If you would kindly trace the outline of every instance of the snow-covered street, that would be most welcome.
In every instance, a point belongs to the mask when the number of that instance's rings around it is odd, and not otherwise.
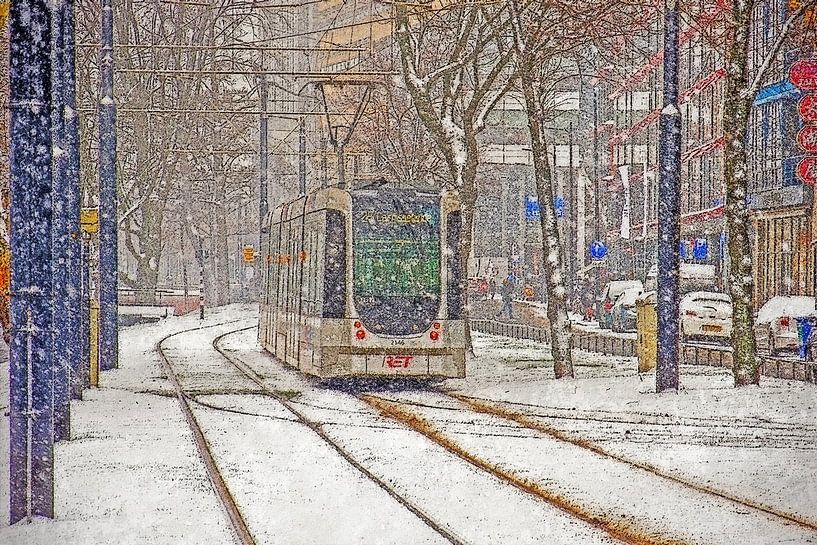
[[[441,382],[426,388],[346,390],[330,387],[282,365],[256,346],[256,307],[235,305],[211,312],[203,324],[191,315],[122,330],[122,368],[102,374],[102,386],[72,405],[72,441],[58,444],[56,455],[56,519],[0,527],[3,544],[231,543],[231,526],[209,479],[154,346],[164,337],[163,349],[186,394],[222,475],[256,543],[318,544],[465,543],[817,543],[817,512],[812,476],[817,473],[813,385],[766,378],[759,388],[733,390],[730,375],[716,368],[685,368],[679,394],[654,394],[654,375],[636,375],[634,360],[577,352],[577,379],[554,381],[546,350],[532,342],[478,334],[466,378]],[[213,339],[224,336],[215,344],[263,379],[263,390],[216,351]],[[333,445],[309,428],[270,393],[283,399],[320,430]],[[8,486],[3,484],[0,499],[7,506]],[[363,469],[353,466],[338,449]]]

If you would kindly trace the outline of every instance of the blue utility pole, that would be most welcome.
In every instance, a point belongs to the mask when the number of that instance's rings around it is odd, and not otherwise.
[[[65,161],[65,219],[68,235],[67,241],[68,281],[68,318],[64,328],[68,330],[68,351],[72,368],[71,396],[75,399],[81,399],[83,389],[88,387],[88,378],[89,370],[82,356],[84,343],[88,340],[81,334],[83,317],[82,308],[82,235],[80,225],[80,169],[79,124],[76,99],[76,50],[75,37],[74,0],[63,0],[61,8],[62,14],[63,51],[62,67],[63,113],[63,130]]]
[[[99,365],[101,370],[109,370],[118,367],[118,311],[117,228],[116,136],[116,111],[113,88],[114,61],[113,40],[113,15],[112,0],[102,0],[102,18],[100,70],[99,141],[99,213],[100,217],[99,238],[100,311],[99,342]]]
[[[77,364],[77,347],[79,324],[78,302],[79,292],[79,268],[71,263],[71,252],[76,247],[78,231],[78,199],[73,202],[72,197],[79,189],[78,170],[68,165],[78,159],[78,138],[68,138],[72,119],[76,121],[75,102],[69,107],[67,100],[71,98],[66,87],[74,87],[73,62],[68,59],[74,52],[67,47],[67,39],[69,34],[68,19],[72,17],[72,6],[67,0],[56,3],[52,14],[52,98],[53,180],[53,204],[54,210],[52,240],[53,263],[54,337],[54,436],[56,441],[69,439],[70,433],[70,398],[81,396],[76,374],[80,368]],[[69,31],[73,41],[73,23]]]
[[[657,294],[657,312],[658,344],[656,378],[656,392],[679,389],[679,277],[681,141],[681,117],[678,104],[679,44],[679,12],[677,0],[668,0],[665,5],[663,96],[664,102],[660,118],[659,131],[660,146],[659,152],[658,219],[659,224]]]
[[[51,14],[46,0],[18,0],[12,3],[9,22],[10,54],[10,186],[13,205],[11,209],[11,250],[14,257],[11,268],[10,424],[10,524],[31,516],[54,517],[52,388],[52,259],[51,246],[52,216],[51,91],[50,30]]]

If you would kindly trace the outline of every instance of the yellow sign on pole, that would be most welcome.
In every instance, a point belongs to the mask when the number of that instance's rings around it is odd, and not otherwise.
[[[8,16],[10,8],[10,1],[0,1],[0,25],[4,25]]]
[[[6,246],[4,241],[0,241],[0,295],[7,295],[10,291],[10,269],[11,253],[8,247]]]
[[[82,208],[80,216],[80,221],[83,232],[90,234],[97,233],[99,229],[99,219],[98,208]]]

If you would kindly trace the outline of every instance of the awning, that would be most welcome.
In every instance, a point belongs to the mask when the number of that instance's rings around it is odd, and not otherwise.
[[[799,98],[801,91],[788,80],[784,80],[777,83],[761,88],[758,92],[755,99],[754,104],[756,106],[788,98]]]

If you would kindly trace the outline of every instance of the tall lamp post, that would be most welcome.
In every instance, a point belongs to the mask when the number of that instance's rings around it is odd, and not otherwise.
[[[668,0],[665,5],[664,50],[664,71],[663,108],[660,115],[659,134],[660,142],[659,157],[658,211],[659,233],[658,249],[657,310],[658,342],[656,380],[656,392],[679,389],[679,293],[680,195],[681,135],[681,115],[678,106],[679,44],[679,12],[677,0]]]
[[[99,243],[100,307],[99,362],[101,371],[118,367],[118,298],[117,291],[118,283],[117,196],[116,173],[116,110],[113,85],[114,71],[113,26],[113,13],[112,0],[102,0],[102,27],[101,31],[102,43],[100,63],[99,147],[99,164],[100,226]]]

